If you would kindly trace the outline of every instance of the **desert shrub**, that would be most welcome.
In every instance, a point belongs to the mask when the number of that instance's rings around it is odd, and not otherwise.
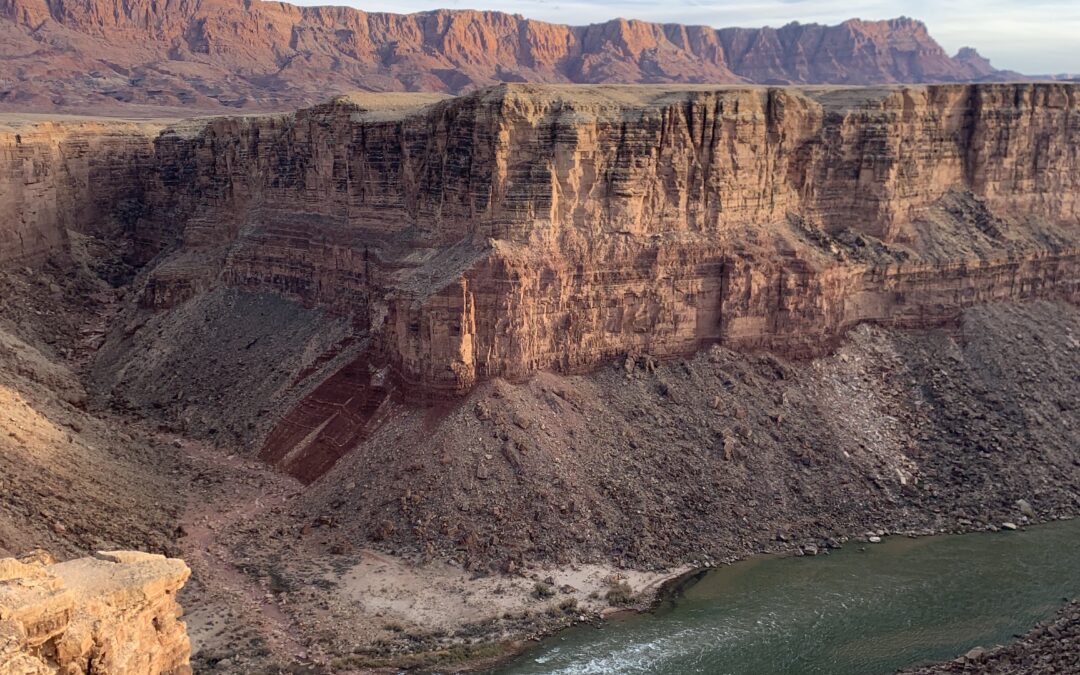
[[[544,582],[536,582],[532,595],[536,598],[541,600],[550,598],[555,595],[555,590],[553,586]]]
[[[613,606],[628,606],[635,604],[636,598],[629,584],[625,581],[611,581],[605,597],[608,603]]]

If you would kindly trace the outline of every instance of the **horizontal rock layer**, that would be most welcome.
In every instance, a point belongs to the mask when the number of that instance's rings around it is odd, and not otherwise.
[[[162,129],[163,124],[102,121],[75,121],[21,119],[11,120],[0,119],[0,208],[6,216],[0,223],[0,263],[37,260],[66,241],[67,230],[114,233],[135,217],[142,199],[140,173],[154,161],[152,138]]]
[[[875,90],[557,88],[511,85],[398,113],[388,118],[347,99],[285,117],[215,120],[198,136],[164,134],[157,143],[160,186],[146,191],[168,202],[147,212],[189,214],[180,219],[145,218],[137,227],[149,260],[166,240],[184,239],[178,252],[150,277],[151,305],[173,302],[163,288],[183,290],[214,282],[177,274],[199,255],[222,261],[204,273],[245,288],[271,288],[306,302],[359,314],[402,379],[427,390],[462,391],[486,376],[524,377],[538,369],[582,370],[611,355],[643,351],[660,356],[688,352],[709,341],[803,352],[819,350],[852,323],[873,319],[910,326],[941,322],[969,303],[1059,292],[1075,297],[1080,185],[1075,171],[1080,124],[1075,87],[1055,84],[915,87]]]
[[[190,675],[190,645],[184,624],[177,620],[181,612],[175,596],[191,573],[182,561],[134,551],[101,552],[94,557],[50,564],[48,558],[29,563],[10,558],[0,560],[0,672],[16,675],[80,674],[119,675]]]

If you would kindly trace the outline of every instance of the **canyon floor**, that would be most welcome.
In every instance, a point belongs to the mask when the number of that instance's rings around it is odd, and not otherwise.
[[[620,359],[587,376],[538,375],[524,383],[489,382],[461,400],[434,406],[399,401],[377,434],[332,471],[358,478],[303,484],[268,467],[240,445],[185,431],[175,420],[119,408],[84,384],[125,293],[102,282],[88,260],[75,254],[36,269],[4,272],[0,359],[6,433],[1,440],[5,499],[0,506],[0,555],[42,546],[64,556],[119,546],[180,555],[194,571],[183,597],[198,672],[357,672],[379,667],[476,665],[511,651],[525,638],[623,606],[642,606],[663,581],[695,565],[720,564],[762,551],[792,551],[809,544],[824,547],[873,531],[925,533],[982,529],[1075,515],[1080,509],[1080,418],[1080,309],[1063,302],[1004,303],[971,308],[956,325],[922,332],[857,327],[833,355],[798,362],[714,347],[690,359]],[[435,524],[413,520],[420,504],[454,520]],[[406,536],[371,536],[371,522]],[[1018,499],[1027,500],[1034,512],[1020,512]]]

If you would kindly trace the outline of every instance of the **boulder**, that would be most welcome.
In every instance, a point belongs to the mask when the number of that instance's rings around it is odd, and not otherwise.
[[[1019,499],[1014,503],[1021,513],[1021,514],[1031,519],[1036,519],[1036,513],[1030,503],[1024,499]]]

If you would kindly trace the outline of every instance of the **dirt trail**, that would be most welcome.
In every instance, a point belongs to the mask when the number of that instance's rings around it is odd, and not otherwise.
[[[180,545],[197,581],[205,588],[206,597],[239,604],[250,621],[257,626],[275,656],[287,662],[308,661],[312,656],[298,637],[303,631],[283,609],[266,586],[237,568],[234,553],[218,538],[233,526],[283,505],[302,488],[300,483],[292,478],[275,472],[259,462],[245,460],[194,440],[169,437],[168,441],[179,447],[196,465],[224,473],[226,489],[193,492],[189,499],[189,506],[180,522],[184,533]],[[243,480],[258,476],[258,481]]]

